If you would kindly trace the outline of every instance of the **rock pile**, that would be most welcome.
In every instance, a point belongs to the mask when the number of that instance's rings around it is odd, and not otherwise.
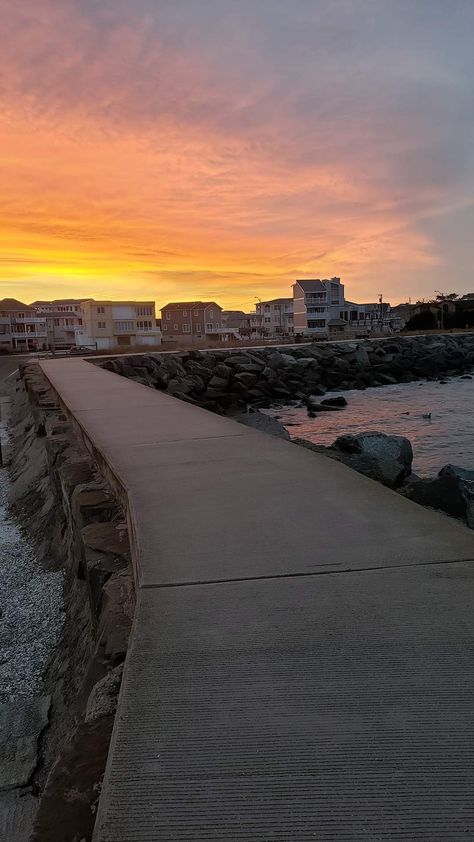
[[[422,479],[417,477],[405,484],[402,492],[409,498],[422,505],[441,510],[466,522],[469,527],[474,528],[474,471],[451,465],[446,465],[441,469],[436,478]]]
[[[412,447],[410,441],[404,437],[384,434],[380,432],[369,432],[356,435],[349,435],[338,437],[330,447],[314,444],[304,439],[295,439],[296,443],[316,452],[322,453],[391,488],[399,488],[406,478],[410,476],[413,457]]]
[[[323,396],[331,389],[354,389],[405,382],[423,378],[432,380],[462,374],[474,367],[474,334],[417,337],[392,337],[378,340],[319,344],[281,349],[276,348],[179,352],[171,354],[143,354],[113,358],[97,363],[109,370],[213,411],[225,412],[232,407],[253,406],[268,406],[277,402],[283,403],[294,399],[307,400],[313,396]]]
[[[366,476],[396,490],[418,504],[442,511],[465,522],[469,527],[474,529],[474,471],[451,465],[444,466],[435,478],[421,478],[412,473],[413,450],[410,441],[404,437],[384,434],[379,432],[370,432],[339,437],[328,447],[298,438],[293,440],[296,444],[339,461]]]

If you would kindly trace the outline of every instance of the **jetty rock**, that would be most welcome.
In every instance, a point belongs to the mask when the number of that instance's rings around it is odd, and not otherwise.
[[[404,437],[384,434],[380,432],[366,432],[356,435],[345,435],[337,438],[331,446],[327,447],[312,442],[303,438],[295,438],[294,442],[299,445],[318,453],[325,455],[393,489],[400,489],[407,479],[414,476],[411,471],[413,453],[410,441]]]
[[[410,441],[404,437],[384,434],[380,432],[367,432],[356,435],[345,435],[337,438],[331,447],[337,459],[360,473],[378,481],[391,488],[398,488],[411,473],[413,453]]]
[[[412,500],[422,505],[441,510],[466,522],[470,528],[474,528],[474,470],[471,470],[448,464],[441,469],[436,478],[409,480],[403,490],[404,494]]]

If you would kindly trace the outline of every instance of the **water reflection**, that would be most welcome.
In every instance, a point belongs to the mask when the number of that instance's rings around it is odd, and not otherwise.
[[[303,437],[320,444],[330,445],[338,435],[368,431],[375,431],[406,436],[412,443],[414,454],[413,470],[422,475],[434,475],[445,464],[450,463],[474,469],[474,381],[455,378],[446,383],[419,382],[367,389],[363,391],[334,392],[330,395],[344,394],[349,404],[347,409],[338,412],[320,413],[313,419],[308,418],[305,409],[286,407],[277,412],[280,421],[287,425],[291,437]]]

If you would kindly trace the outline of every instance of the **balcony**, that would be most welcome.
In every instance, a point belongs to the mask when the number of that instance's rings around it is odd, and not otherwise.
[[[34,317],[29,315],[27,316],[16,316],[11,318],[12,324],[16,324],[20,325],[31,324],[37,325],[38,324],[45,325],[45,317]]]
[[[226,328],[222,327],[222,325],[216,324],[211,325],[206,324],[205,327],[205,334],[220,334],[225,333],[230,331]]]
[[[313,306],[324,305],[329,304],[329,300],[326,293],[306,293],[304,299],[306,306]]]

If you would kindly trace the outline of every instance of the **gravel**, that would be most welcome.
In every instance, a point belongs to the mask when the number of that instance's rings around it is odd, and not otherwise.
[[[2,467],[0,471],[0,702],[12,701],[16,697],[31,697],[42,692],[42,678],[48,659],[58,642],[63,620],[63,573],[44,571],[36,554],[34,543],[9,516],[7,499],[9,484],[8,468]],[[3,442],[6,438],[5,426],[0,423],[0,433]]]

